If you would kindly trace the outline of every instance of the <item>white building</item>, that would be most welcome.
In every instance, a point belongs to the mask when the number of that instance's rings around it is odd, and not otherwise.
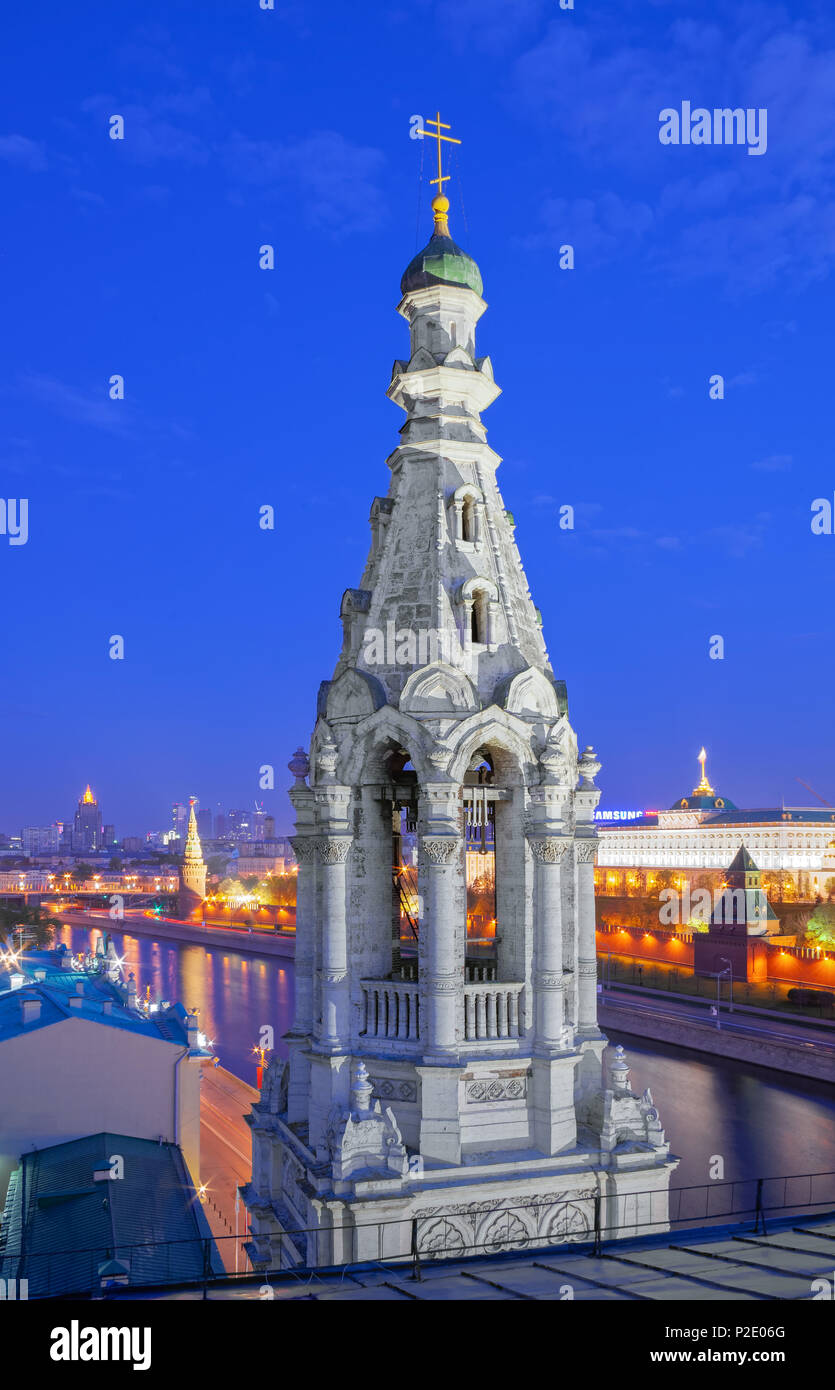
[[[104,1131],[179,1145],[195,1186],[200,1176],[200,1067],[212,1054],[200,1046],[196,1019],[178,1003],[148,1012],[138,1007],[132,978],[126,987],[80,966],[67,951],[24,952],[19,958],[0,951],[0,1208],[9,1177],[25,1153]]]
[[[740,811],[730,799],[717,795],[706,779],[702,749],[702,779],[691,795],[680,799],[672,808],[632,818],[625,824],[616,820],[599,820],[598,880],[612,892],[620,885],[622,875],[607,870],[638,869],[724,870],[743,844],[762,872],[785,871],[793,875],[799,891],[823,895],[826,879],[835,874],[835,808],[783,807]]]
[[[343,648],[332,679],[322,688],[310,752],[293,758],[298,874],[295,1023],[288,1039],[290,1066],[272,1061],[260,1102],[252,1108],[253,1178],[244,1192],[253,1235],[248,1251],[255,1266],[290,1262],[327,1263],[408,1252],[413,1231],[424,1252],[448,1253],[589,1237],[597,1199],[609,1234],[665,1227],[672,1160],[651,1097],[632,1094],[624,1062],[606,1065],[596,1011],[594,868],[597,758],[590,747],[580,754],[562,683],[555,679],[495,474],[500,458],[488,445],[480,413],[498,394],[490,358],[476,356],[475,326],[485,309],[479,269],[448,236],[446,197],[434,201],[435,235],[404,273],[399,311],[411,329],[409,358],[395,362],[388,395],[407,415],[389,462],[391,489],[371,507],[372,546],[359,589],[347,589],[342,602]],[[490,806],[495,829],[497,939],[489,969],[466,955],[466,832]],[[399,914],[393,910],[393,840],[403,819],[416,827],[419,941],[416,961],[401,955]],[[314,1227],[314,1235],[291,1237],[284,1233]]]

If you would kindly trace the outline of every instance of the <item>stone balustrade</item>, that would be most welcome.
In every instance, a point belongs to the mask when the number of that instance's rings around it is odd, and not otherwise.
[[[364,1015],[362,1033],[364,1037],[397,1040],[402,1042],[417,1041],[420,1036],[420,1004],[418,983],[398,980],[380,981],[362,980]]]
[[[465,984],[464,989],[465,1019],[465,1039],[471,1041],[515,1039],[521,1036],[520,1021],[522,1017],[521,998],[523,987],[522,983],[508,983],[492,981],[478,981]]]
[[[362,1037],[388,1040],[404,1044],[418,1045],[421,1037],[421,1019],[420,986],[416,980],[362,980],[362,1022],[360,1032]],[[497,981],[493,979],[477,979],[464,982],[464,1040],[471,1043],[519,1039],[523,1030],[522,984]],[[479,966],[477,974],[488,973]]]

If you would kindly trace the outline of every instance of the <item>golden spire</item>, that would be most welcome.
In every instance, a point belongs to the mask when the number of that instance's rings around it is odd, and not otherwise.
[[[82,799],[84,804],[95,804],[95,798],[88,783]]]
[[[701,779],[699,783],[693,790],[693,795],[703,795],[712,796],[715,794],[713,788],[707,780],[705,770],[706,752],[703,746],[698,756],[698,760],[701,765]]]
[[[448,217],[449,201],[444,194],[443,183],[449,180],[450,176],[444,176],[442,172],[442,141],[461,145],[461,140],[442,133],[443,130],[449,130],[452,126],[442,122],[438,111],[435,118],[425,118],[424,127],[435,125],[436,132],[429,132],[429,138],[437,141],[438,177],[430,180],[430,184],[438,184],[438,193],[431,203],[435,221],[435,235],[449,236]]]

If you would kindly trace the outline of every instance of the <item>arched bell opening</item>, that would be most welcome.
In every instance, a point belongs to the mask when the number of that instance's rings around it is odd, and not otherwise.
[[[489,749],[479,747],[470,759],[464,778],[462,792],[465,834],[465,871],[467,914],[466,935],[466,972],[469,979],[495,979],[496,952],[495,800],[492,795],[495,783],[494,759]]]
[[[523,893],[519,893],[525,870],[525,846],[523,832],[524,773],[516,752],[492,739],[477,747],[468,760],[462,788],[466,834],[467,936],[467,977],[471,979],[522,980],[525,972]]]
[[[361,979],[401,978],[404,960],[403,945],[412,945],[411,955],[416,956],[418,926],[416,853],[410,846],[416,840],[417,774],[409,750],[388,735],[368,749],[366,768],[373,772],[373,780],[365,780],[355,789],[354,842],[348,891],[348,909],[351,926],[351,971],[356,1004],[362,1013]]]
[[[418,777],[408,752],[396,746],[390,750],[388,763],[392,836],[391,864],[392,912],[392,975],[407,980],[417,979],[418,968],[417,955],[420,916],[418,884]]]

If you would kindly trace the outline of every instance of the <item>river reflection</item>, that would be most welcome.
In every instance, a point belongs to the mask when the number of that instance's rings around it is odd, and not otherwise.
[[[222,1065],[254,1086],[256,1061],[252,1051],[264,1024],[274,1029],[275,1050],[284,1057],[287,1049],[280,1039],[291,1025],[293,1005],[293,963],[279,958],[244,954],[217,947],[177,943],[111,930],[116,951],[125,961],[125,978],[133,970],[141,997],[150,985],[151,997],[182,1003],[189,1009],[198,1008],[200,1025]],[[76,952],[94,948],[100,932],[95,928],[65,927],[56,935]]]
[[[673,1152],[682,1159],[672,1181],[676,1187],[709,1183],[711,1160],[723,1158],[725,1181],[835,1171],[835,1087],[671,1047],[611,1031],[612,1042],[623,1042],[632,1071],[631,1084],[638,1093],[650,1087]],[[129,971],[133,969],[141,995],[149,984],[153,995],[200,1009],[200,1025],[224,1066],[253,1085],[256,1079],[252,1048],[264,1024],[273,1026],[277,1053],[287,1055],[281,1037],[291,1026],[293,1003],[293,963],[280,958],[244,955],[223,948],[183,945],[113,931],[114,944]],[[59,936],[76,951],[94,948],[98,930],[65,926]]]

